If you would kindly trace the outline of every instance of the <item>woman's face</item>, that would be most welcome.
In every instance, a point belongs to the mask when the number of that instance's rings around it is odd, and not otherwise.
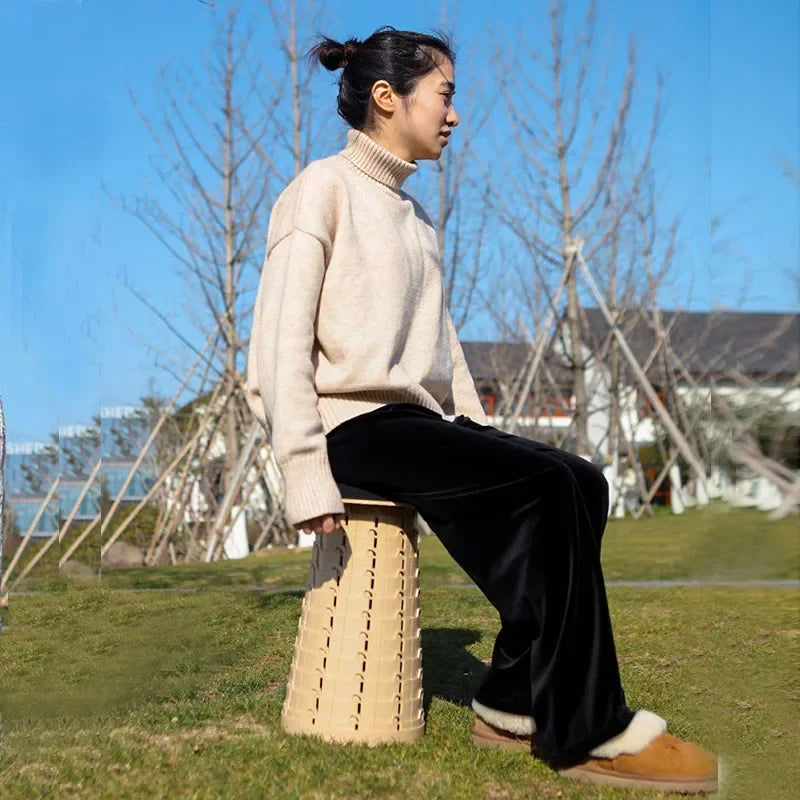
[[[406,106],[398,95],[393,95],[395,112],[388,121],[389,138],[399,156],[409,161],[420,159],[439,159],[444,149],[449,146],[447,136],[459,121],[452,99],[455,92],[454,68],[450,60],[439,55],[439,64],[419,80],[414,91],[406,99]]]

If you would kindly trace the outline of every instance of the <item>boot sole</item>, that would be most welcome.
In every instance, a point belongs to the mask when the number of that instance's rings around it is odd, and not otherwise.
[[[487,748],[497,748],[501,749],[530,751],[530,742],[523,740],[513,741],[515,740],[498,740],[488,739],[472,734],[473,743],[477,746]]]
[[[714,793],[718,791],[718,779],[714,777],[681,780],[638,777],[615,774],[609,774],[583,769],[579,766],[557,771],[559,775],[584,782],[614,787],[625,788],[651,789],[664,792],[689,793]]]

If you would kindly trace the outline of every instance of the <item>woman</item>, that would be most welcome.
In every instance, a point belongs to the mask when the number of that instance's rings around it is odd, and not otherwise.
[[[608,486],[600,471],[584,459],[545,444],[503,432],[488,425],[447,307],[436,232],[421,205],[401,187],[423,159],[439,159],[459,121],[455,108],[454,54],[446,39],[383,27],[361,43],[351,39],[342,45],[324,36],[309,53],[329,70],[342,68],[337,110],[349,125],[346,147],[334,155],[311,162],[280,194],[270,216],[265,264],[258,291],[248,362],[248,403],[272,436],[273,449],[285,480],[287,516],[296,527],[325,535],[338,527],[345,510],[337,481],[412,504],[501,615],[490,669],[474,695],[473,741],[480,746],[524,747],[566,775],[599,783],[690,791],[715,790],[717,769],[713,755],[666,733],[666,720],[646,710],[629,710],[621,685],[600,561],[600,546],[608,511]]]

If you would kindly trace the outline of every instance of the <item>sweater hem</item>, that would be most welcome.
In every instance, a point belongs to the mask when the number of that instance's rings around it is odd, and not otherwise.
[[[338,395],[334,394],[321,395],[318,400],[318,409],[322,421],[324,433],[328,433],[338,425],[356,416],[370,412],[391,403],[402,402],[414,403],[440,414],[444,418],[448,418],[441,407],[435,400],[412,396],[401,390],[384,389],[382,390],[365,390]]]

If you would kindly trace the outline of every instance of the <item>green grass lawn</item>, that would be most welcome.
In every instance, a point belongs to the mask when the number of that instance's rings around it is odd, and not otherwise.
[[[692,510],[683,516],[659,515],[651,519],[631,520],[610,520],[603,541],[602,560],[605,580],[765,580],[798,578],[800,574],[800,524],[796,516],[774,521],[761,512],[749,509],[731,509],[721,504],[714,504],[701,510]],[[205,563],[145,569],[103,570],[101,584],[113,588],[171,588],[194,589],[230,586],[270,588],[304,587],[308,565],[308,548],[289,550],[280,548],[262,551],[252,557],[231,562]],[[420,573],[423,584],[453,584],[469,582],[464,573],[451,559],[435,536],[423,536],[420,541]],[[34,570],[18,589],[62,589],[66,582],[56,573]]]
[[[12,596],[0,638],[1,798],[423,798],[653,798],[666,796],[572,784],[527,754],[480,750],[470,743],[471,693],[485,670],[499,624],[496,612],[476,589],[450,587],[468,582],[434,537],[424,537],[420,546],[426,733],[421,743],[370,748],[285,735],[278,724],[303,592],[286,588],[304,583],[310,551],[275,551],[243,561],[148,570],[104,571],[102,585],[53,582],[47,593]],[[621,671],[629,705],[653,710],[669,720],[669,730],[718,752],[726,768],[723,798],[792,798],[800,778],[794,755],[800,733],[798,663],[800,590],[787,588],[695,587],[664,588],[608,588]],[[730,578],[741,580],[798,577],[798,519],[773,522],[753,511],[725,512],[718,507],[677,517],[610,523],[604,544],[604,569],[607,580]],[[203,588],[192,593],[124,591],[145,587]],[[272,591],[230,591],[241,586],[269,587]]]

